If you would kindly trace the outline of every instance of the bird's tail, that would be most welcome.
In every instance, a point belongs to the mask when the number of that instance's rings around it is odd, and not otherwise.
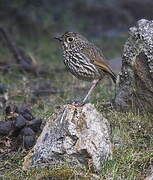
[[[109,65],[108,65],[103,61],[94,61],[94,65],[95,64],[100,67],[103,71],[110,75],[114,83],[116,83],[117,76],[116,75],[113,71]]]

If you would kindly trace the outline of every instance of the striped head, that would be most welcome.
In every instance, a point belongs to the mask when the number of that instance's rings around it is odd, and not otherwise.
[[[73,50],[78,52],[78,51],[86,46],[86,44],[88,44],[89,43],[87,39],[85,37],[78,33],[74,32],[67,32],[62,35],[63,36],[55,37],[55,38],[60,41],[61,44],[64,51],[71,51]]]

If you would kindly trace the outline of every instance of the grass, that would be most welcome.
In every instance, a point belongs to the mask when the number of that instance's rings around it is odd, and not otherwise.
[[[148,173],[151,166],[153,162],[153,154],[152,150],[153,144],[152,138],[153,140],[152,123],[152,115],[147,114],[143,115],[140,115],[129,112],[127,113],[120,113],[112,112],[105,116],[111,120],[112,130],[112,140],[114,143],[114,152],[113,150],[114,157],[111,161],[106,163],[105,169],[107,172],[113,169],[114,172],[111,173],[115,180],[116,179],[144,179],[144,178]],[[104,170],[105,174],[108,174],[105,172]]]
[[[41,39],[36,41],[37,42],[30,41],[30,46],[28,40],[23,40],[23,42],[17,42],[19,44],[34,56],[39,63],[46,63],[49,67],[52,74],[45,76],[37,77],[31,74],[23,73],[13,70],[10,74],[8,73],[4,74],[0,72],[0,83],[3,84],[8,85],[8,90],[7,94],[8,98],[7,104],[13,103],[14,104],[20,104],[24,102],[31,105],[35,116],[41,117],[45,120],[50,117],[56,108],[61,105],[66,104],[68,100],[75,98],[82,98],[89,86],[89,83],[76,80],[70,74],[64,70],[64,66],[61,60],[62,58],[58,46],[54,41],[50,41],[46,36]],[[104,82],[97,87],[90,101],[95,104],[98,110],[110,121],[112,130],[113,154],[113,159],[104,163],[100,175],[99,173],[100,179],[111,179],[116,180],[120,179],[135,180],[139,180],[143,179],[150,174],[153,161],[153,129],[152,122],[153,116],[147,113],[145,114],[129,112],[125,113],[115,111],[111,109],[102,107],[100,102],[107,101],[113,98],[114,94],[113,89],[108,84]],[[66,180],[69,179],[80,179],[84,180],[93,179],[96,177],[87,170],[73,169],[66,166],[53,169],[46,168],[32,169],[25,172],[22,169],[23,158],[28,152],[21,150],[8,153],[0,162],[0,179],[9,180],[14,180],[21,179],[30,180],[37,179],[35,180],[60,179]],[[110,39],[105,38],[95,42],[100,45],[104,40],[105,55],[110,58],[120,54],[120,50],[125,39],[126,38]],[[57,93],[46,96],[37,97],[33,95],[34,88],[42,82],[45,82],[50,80],[51,87],[57,89]],[[9,150],[1,143],[4,139],[0,138],[0,154],[5,154]],[[0,54],[0,60],[11,58],[11,55],[4,50]],[[2,107],[0,115],[1,120],[4,120],[3,109]],[[5,96],[1,93],[1,97]]]

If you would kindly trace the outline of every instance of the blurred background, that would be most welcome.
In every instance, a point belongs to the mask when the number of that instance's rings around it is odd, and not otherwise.
[[[129,27],[136,25],[137,20],[144,18],[149,20],[153,19],[153,0],[81,0],[4,0],[0,0],[0,78],[0,83],[5,84],[10,87],[8,91],[9,95],[8,99],[14,98],[19,96],[20,101],[26,101],[31,103],[33,99],[33,95],[37,97],[45,94],[52,95],[50,103],[56,104],[54,95],[59,93],[58,98],[59,101],[65,103],[65,99],[71,99],[74,95],[78,97],[78,93],[82,97],[88,89],[86,83],[74,80],[73,76],[65,70],[61,48],[58,42],[53,37],[58,34],[62,34],[67,31],[73,31],[80,32],[99,47],[102,48],[104,56],[108,59],[113,70],[117,73],[120,71],[121,63],[121,57],[124,44],[128,37],[128,31]],[[108,95],[108,89],[104,93],[104,88],[100,87],[99,91],[96,95],[95,102],[106,94],[106,100],[111,98]],[[4,28],[7,32],[13,44],[13,45],[9,44],[6,35],[1,28]],[[27,69],[31,73],[40,74],[36,77],[27,73]],[[45,76],[36,72],[45,71]],[[79,87],[83,89],[81,94],[78,90]],[[110,94],[113,94],[109,87]],[[35,65],[39,65],[36,70]],[[17,62],[17,66],[13,64]],[[19,87],[21,88],[19,93]],[[14,51],[12,48],[14,46]]]
[[[136,21],[142,18],[153,19],[153,0],[125,0],[127,1],[119,0],[48,0],[0,0],[0,25],[7,28],[10,33],[20,46],[22,46],[32,52],[35,56],[41,60],[46,61],[57,61],[62,58],[57,55],[59,55],[59,51],[57,43],[52,39],[52,36],[62,33],[66,31],[76,31],[81,33],[88,37],[89,39],[94,41],[96,44],[104,49],[104,53],[108,58],[112,58],[119,55],[122,51],[122,47],[125,41],[125,37],[127,36],[128,28],[136,24]]]
[[[20,137],[20,133],[24,129],[19,129],[14,132],[12,122],[20,116],[19,122],[23,125],[21,113],[18,117],[17,114],[22,110],[23,104],[32,109],[28,112],[32,112],[33,117],[42,119],[42,126],[54,112],[62,106],[77,99],[82,99],[89,89],[91,83],[75,79],[66,69],[63,62],[62,51],[59,43],[53,37],[68,31],[75,31],[82,34],[103,50],[103,54],[108,60],[116,74],[120,71],[123,48],[128,36],[129,27],[134,26],[138,20],[144,18],[149,20],[153,20],[153,0],[0,0],[0,131],[1,135],[5,131],[6,136],[9,132],[9,137],[2,139],[0,136],[0,179],[34,179],[50,179],[56,174],[62,177],[71,171],[55,171],[53,174],[47,166],[47,171],[36,171],[26,172],[22,170],[22,162],[26,152],[22,151],[22,145],[33,146],[34,141],[29,140],[30,136],[27,136],[27,141],[21,141],[16,136]],[[101,81],[92,95],[90,101],[110,121],[113,134],[112,138],[114,153],[114,157],[111,162],[106,164],[102,172],[103,179],[110,179],[111,177],[115,179],[144,179],[148,173],[152,168],[152,129],[152,117],[147,117],[145,113],[143,118],[139,114],[136,116],[131,112],[123,114],[115,111],[110,107],[104,107],[105,102],[111,101],[115,95],[115,85],[106,79]],[[17,112],[14,104],[21,108]],[[7,109],[10,109],[12,115],[7,114]],[[11,130],[7,124],[10,119]],[[86,176],[90,170],[85,171]],[[69,179],[73,179],[70,173]],[[80,171],[76,172],[80,176]],[[48,171],[52,174],[48,176]],[[49,177],[43,178],[44,175]],[[3,125],[3,121],[7,121]]]

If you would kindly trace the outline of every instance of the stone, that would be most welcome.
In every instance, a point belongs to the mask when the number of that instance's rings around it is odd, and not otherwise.
[[[26,119],[21,115],[20,115],[16,117],[15,124],[15,128],[18,129],[22,129],[26,124]]]
[[[8,121],[6,122],[0,121],[0,136],[7,136],[11,134],[14,130],[15,129],[14,126],[14,122],[12,121]]]
[[[149,21],[145,19],[142,19],[138,21],[136,26],[130,28],[129,35],[129,37],[126,43],[125,42],[122,58],[122,64],[121,71],[117,77],[116,94],[114,102],[114,107],[118,110],[134,110],[153,112],[153,21]]]
[[[82,107],[76,107],[72,105],[66,105],[56,113],[50,117],[45,126],[35,145],[32,150],[27,156],[28,158],[25,157],[25,161],[23,167],[24,171],[26,167],[30,167],[28,166],[36,167],[43,164],[47,164],[51,167],[65,163],[70,165],[72,167],[74,166],[84,168],[91,168],[95,171],[99,171],[101,168],[104,161],[111,159],[112,155],[112,146],[110,138],[110,126],[108,121],[104,118],[102,114],[100,114],[92,104],[87,104]],[[29,156],[31,159],[30,161]]]
[[[29,127],[25,127],[21,130],[20,134],[24,136],[28,136],[35,135],[34,131]]]
[[[31,136],[23,136],[23,145],[26,150],[30,149],[32,146],[33,148],[33,146],[35,143],[35,136],[33,135],[29,135]]]
[[[38,132],[40,129],[42,123],[42,119],[40,118],[35,118],[31,121],[27,122],[27,126],[31,128],[33,131]]]

